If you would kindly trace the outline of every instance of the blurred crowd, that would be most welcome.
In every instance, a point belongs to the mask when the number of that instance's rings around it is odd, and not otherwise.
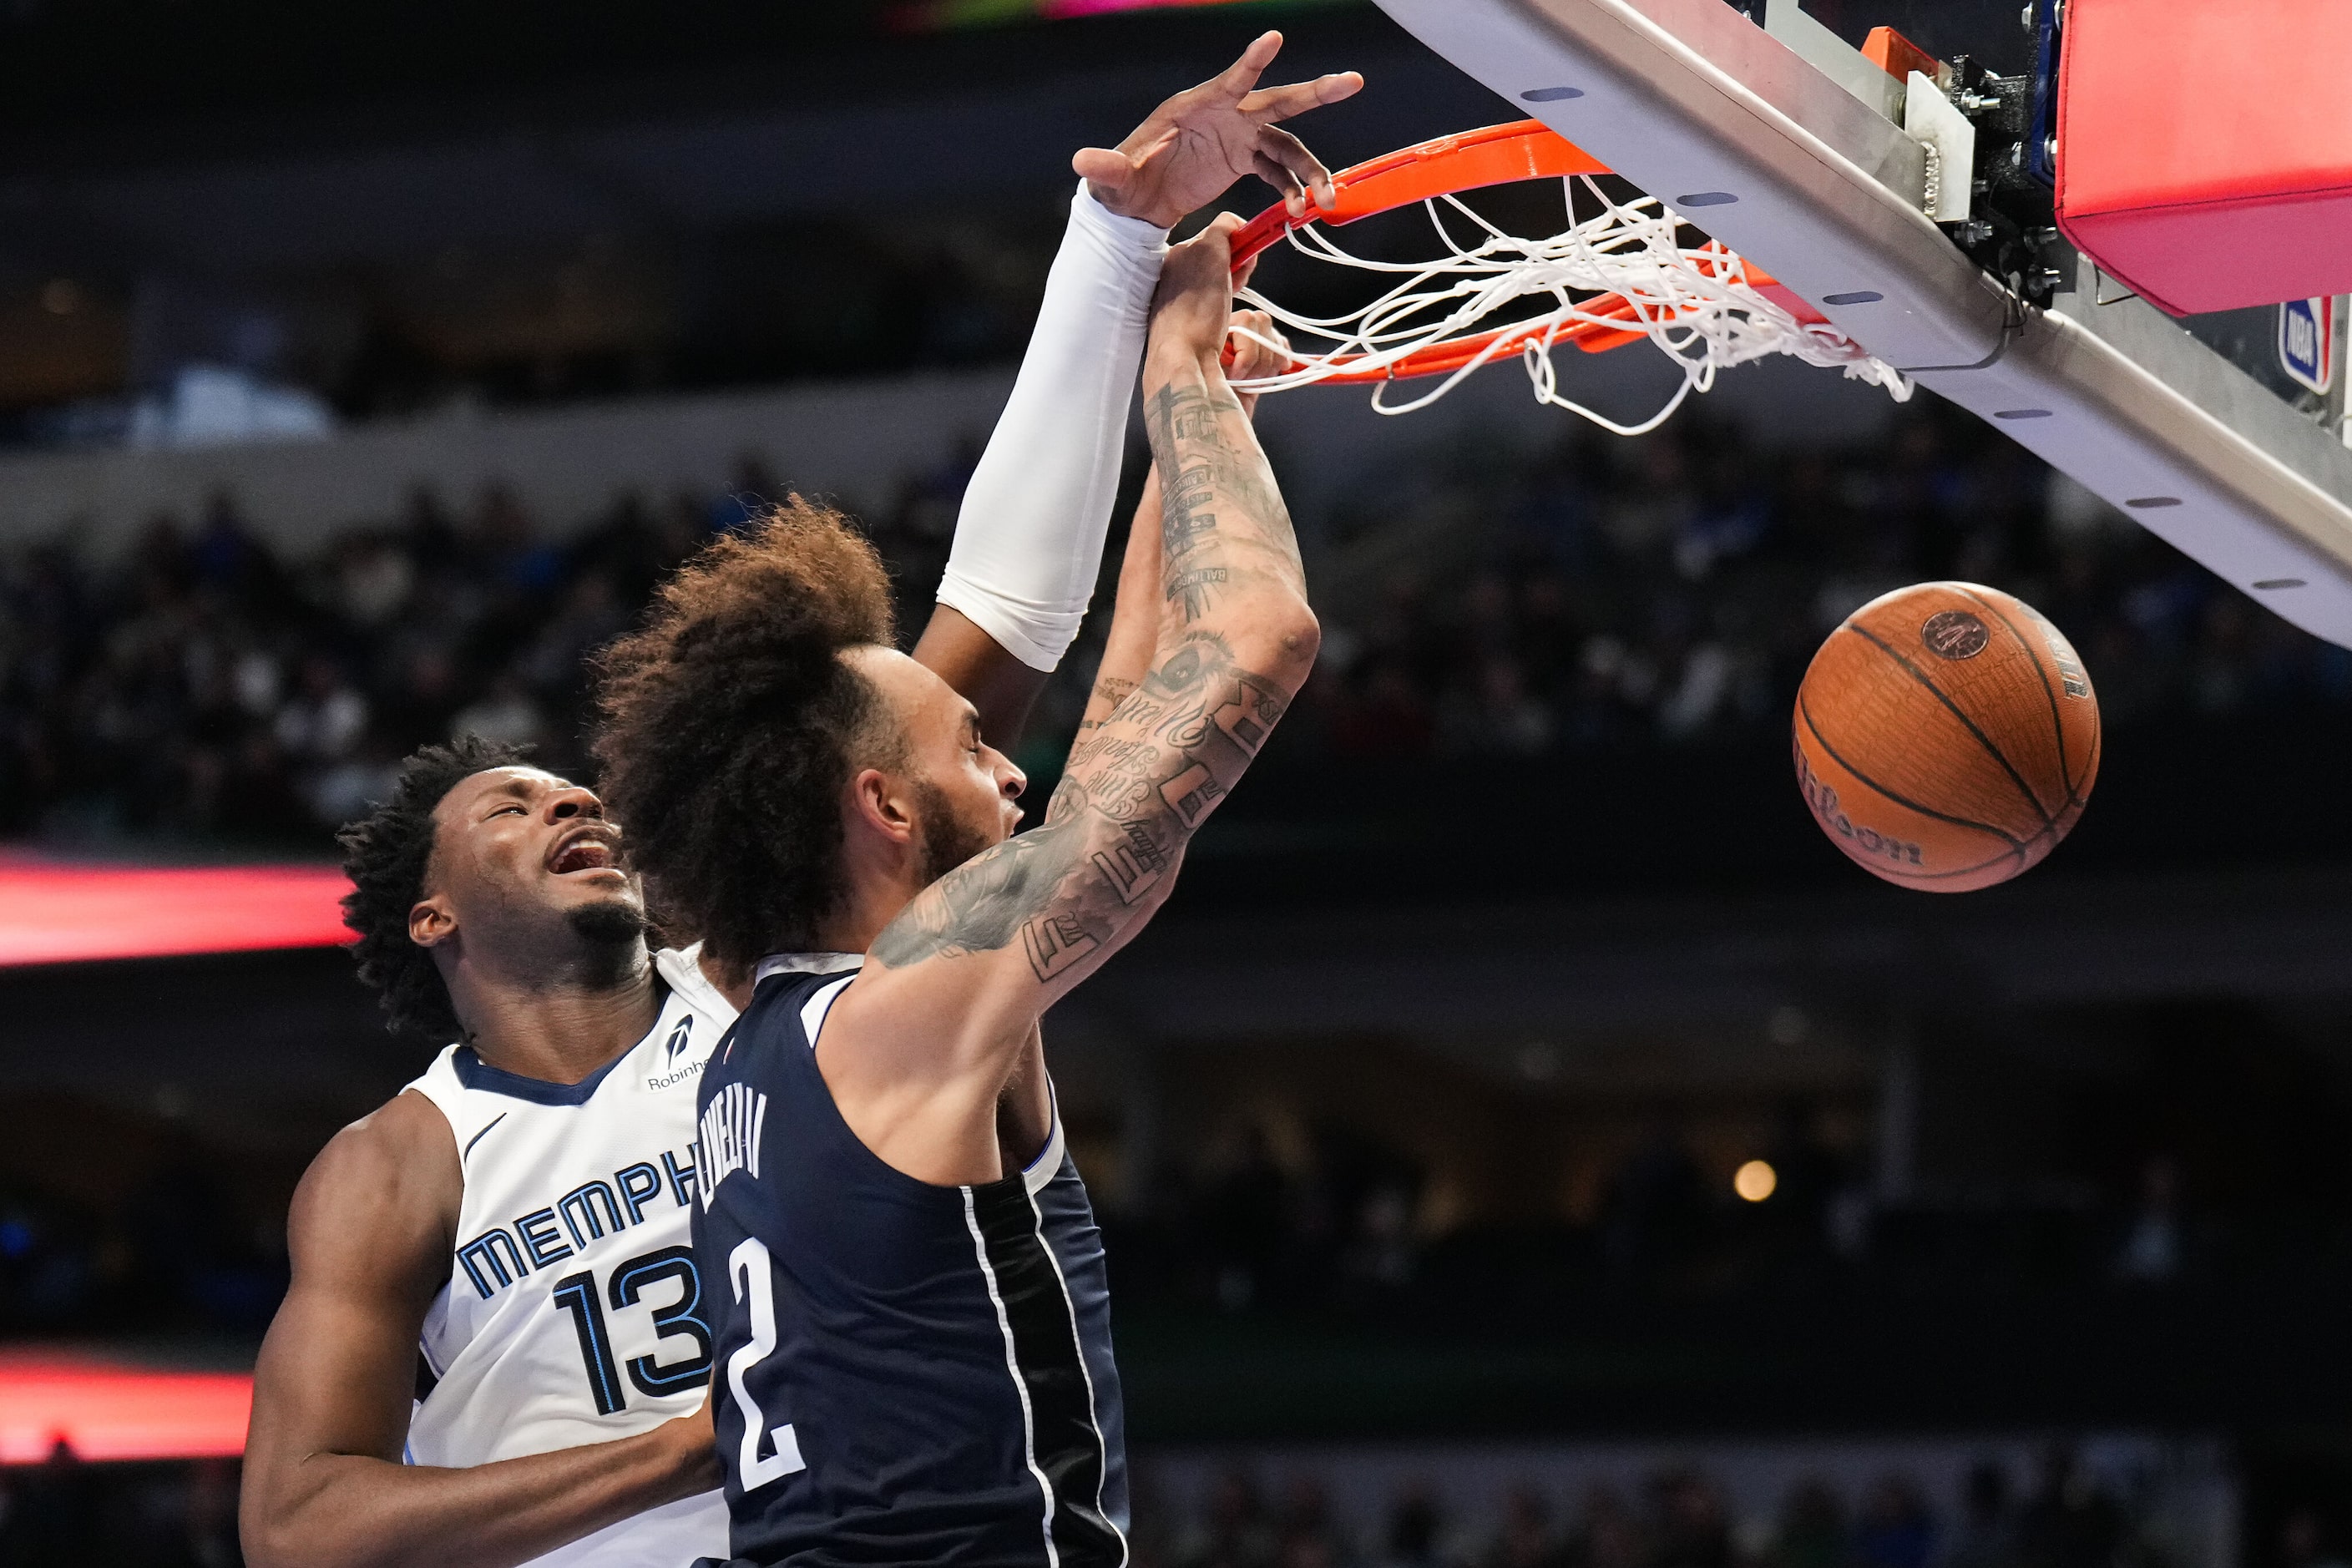
[[[396,760],[416,746],[465,731],[537,745],[551,767],[581,765],[584,657],[632,622],[660,576],[722,528],[740,526],[774,484],[754,468],[724,497],[679,497],[660,507],[626,495],[585,531],[551,542],[509,493],[493,489],[461,516],[423,490],[395,522],[341,533],[316,556],[289,563],[260,542],[225,494],[191,527],[160,517],[120,563],[96,567],[60,544],[13,553],[0,568],[0,831],[97,840],[131,835],[322,841],[323,832],[381,796]],[[963,474],[909,483],[897,510],[872,521],[876,536],[911,584],[936,581]]]
[[[271,1158],[224,1151],[163,1118],[133,1120],[66,1100],[44,1100],[33,1108],[55,1132],[110,1150],[122,1165],[112,1179],[93,1183],[86,1173],[61,1172],[19,1145],[0,1161],[0,1336],[34,1335],[226,1333],[252,1336],[265,1329],[286,1289],[285,1205],[307,1157],[290,1151]]]
[[[0,1568],[56,1568],[68,1563],[88,1568],[237,1568],[243,1562],[236,1531],[238,1464],[224,1459],[180,1463],[88,1464],[59,1442],[43,1465],[0,1468]]]
[[[1407,1154],[1347,1128],[1313,1127],[1287,1160],[1251,1124],[1224,1146],[1157,1170],[1139,1203],[1108,1203],[1105,1222],[1120,1270],[1122,1300],[1238,1313],[1349,1317],[1398,1323],[1558,1323],[1564,1312],[1634,1322],[1659,1302],[1810,1301],[1843,1290],[2121,1292],[2139,1300],[2237,1281],[2283,1259],[2333,1268],[2345,1255],[2335,1237],[2297,1230],[2284,1243],[2190,1188],[2177,1159],[2159,1151],[2101,1181],[2050,1182],[1998,1193],[1892,1194],[1880,1185],[1869,1149],[1824,1138],[1808,1106],[1786,1105],[1772,1132],[1739,1153],[1750,1186],[1701,1157],[1683,1127],[1660,1116],[1619,1144],[1602,1163],[1588,1212],[1433,1226],[1426,1173]]]
[[[2001,586],[2038,607],[2071,637],[2091,670],[2107,722],[2128,724],[2152,717],[2352,703],[2352,658],[2278,620],[1980,423],[1930,397],[1903,407],[1882,443],[1841,450],[1766,451],[1694,408],[1650,437],[1628,441],[1571,431],[1549,452],[1507,454],[1476,447],[1402,463],[1346,505],[1344,525],[1403,563],[1369,575],[1340,610],[1318,674],[1328,749],[1340,754],[1522,753],[1607,744],[1673,744],[1784,731],[1797,685],[1818,644],[1847,614],[1879,595],[1918,581],[1954,578]]]
[[[1301,524],[1324,591],[1326,655],[1281,751],[1288,764],[1779,737],[1798,679],[1822,636],[1874,594],[1938,575],[1986,581],[2019,593],[2072,635],[2089,665],[2111,724],[2168,715],[2352,705],[2352,657],[2294,631],[1975,422],[1922,397],[1880,443],[1837,452],[1762,452],[1693,412],[1639,441],[1565,435],[1553,449],[1420,451]],[[556,767],[580,763],[583,657],[630,623],[662,573],[787,487],[751,463],[720,495],[620,496],[584,528],[557,533],[498,489],[457,505],[421,489],[400,518],[338,533],[322,551],[289,560],[259,542],[226,493],[197,519],[160,518],[121,560],[89,560],[66,541],[0,551],[0,834],[91,839],[142,836],[308,842],[360,808],[408,748],[462,731],[538,742]],[[926,616],[970,466],[966,458],[912,476],[865,521],[896,572],[909,631]],[[1078,714],[1102,627],[1095,625],[1043,705],[1026,763],[1050,765]]]
[[[2072,1447],[2053,1445],[2021,1489],[2003,1464],[1988,1458],[1970,1469],[1957,1510],[1938,1511],[1915,1477],[1890,1471],[1851,1494],[1822,1478],[1794,1482],[1770,1512],[1739,1518],[1723,1487],[1698,1467],[1663,1468],[1629,1489],[1593,1481],[1564,1509],[1555,1489],[1525,1479],[1507,1489],[1496,1520],[1457,1521],[1441,1489],[1425,1481],[1399,1485],[1376,1517],[1344,1519],[1313,1474],[1291,1475],[1270,1503],[1246,1468],[1223,1473],[1186,1515],[1174,1517],[1155,1503],[1147,1468],[1137,1508],[1137,1568],[2156,1568],[2172,1562],[2160,1489],[2132,1497],[2093,1470]]]

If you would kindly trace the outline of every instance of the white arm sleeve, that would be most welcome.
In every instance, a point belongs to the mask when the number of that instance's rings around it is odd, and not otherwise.
[[[1015,386],[966,490],[938,601],[957,609],[1024,664],[1050,672],[1075,639],[1096,584],[1123,454],[1129,407],[1146,337],[1149,306],[1167,248],[1166,230],[1112,214],[1096,201],[1081,181]]]

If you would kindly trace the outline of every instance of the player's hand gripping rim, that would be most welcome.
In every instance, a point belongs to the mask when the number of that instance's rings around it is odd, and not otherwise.
[[[1253,309],[1233,311],[1223,358],[1228,382],[1242,382],[1278,374],[1291,367],[1287,339],[1276,326],[1269,313]],[[1244,414],[1254,416],[1261,393],[1234,387]]]

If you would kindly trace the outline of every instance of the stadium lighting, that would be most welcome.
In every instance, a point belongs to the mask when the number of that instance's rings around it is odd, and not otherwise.
[[[1740,1165],[1734,1176],[1734,1190],[1740,1198],[1751,1204],[1761,1203],[1769,1198],[1777,1188],[1778,1181],[1777,1173],[1771,1163],[1760,1159],[1754,1159]]]

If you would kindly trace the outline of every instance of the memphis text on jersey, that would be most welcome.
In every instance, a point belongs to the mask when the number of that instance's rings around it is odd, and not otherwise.
[[[457,1259],[471,1286],[485,1301],[531,1271],[551,1268],[596,1241],[643,1223],[649,1210],[658,1205],[691,1206],[698,1184],[698,1149],[691,1142],[683,1151],[661,1150],[658,1163],[643,1159],[614,1171],[610,1179],[591,1179],[504,1226],[495,1226],[458,1247]]]

